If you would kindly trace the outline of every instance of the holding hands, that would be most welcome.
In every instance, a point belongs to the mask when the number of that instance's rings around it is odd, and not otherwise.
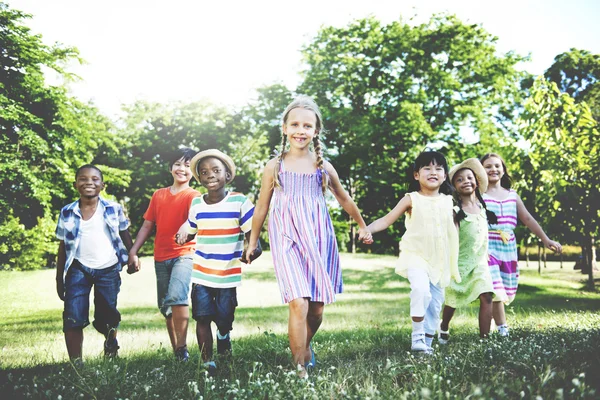
[[[547,238],[547,239],[543,241],[544,246],[549,249],[558,254],[561,254],[562,252],[562,247],[560,243]]]
[[[358,239],[364,243],[367,244],[372,244],[373,242],[372,234],[370,230],[366,227],[362,228],[359,228]]]
[[[129,252],[128,265],[127,274],[132,274],[137,272],[140,271],[141,267],[141,263],[138,256],[137,257],[137,253]]]

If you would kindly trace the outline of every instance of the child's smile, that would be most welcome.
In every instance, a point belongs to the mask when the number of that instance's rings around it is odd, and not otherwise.
[[[317,125],[316,114],[311,110],[300,108],[294,108],[289,112],[287,120],[283,125],[283,131],[292,147],[305,148],[310,144],[316,134],[316,123]]]

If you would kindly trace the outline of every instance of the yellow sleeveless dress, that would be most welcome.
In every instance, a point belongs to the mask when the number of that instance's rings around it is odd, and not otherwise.
[[[400,254],[396,273],[406,278],[408,269],[421,269],[427,272],[431,282],[443,288],[450,284],[451,278],[460,283],[460,277],[458,269],[458,250],[459,246],[458,235],[453,216],[453,201],[451,196],[442,194],[435,196],[424,196],[415,191],[407,194],[411,198],[412,206],[411,212],[406,214],[405,226],[406,231],[401,240],[400,247]]]

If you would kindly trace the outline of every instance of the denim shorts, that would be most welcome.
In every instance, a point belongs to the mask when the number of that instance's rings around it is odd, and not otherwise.
[[[155,267],[157,286],[157,299],[158,307],[164,317],[169,317],[172,313],[171,306],[179,305],[186,306],[190,305],[188,300],[190,289],[191,278],[193,266],[192,255],[187,256],[182,256],[163,261],[155,261]]]
[[[63,331],[82,328],[86,327],[89,323],[90,293],[93,285],[94,289],[94,327],[105,336],[110,329],[118,327],[121,317],[117,307],[117,297],[120,290],[121,282],[119,263],[105,269],[94,269],[83,266],[78,260],[74,260],[67,272],[65,280],[65,294],[63,318]]]
[[[221,334],[225,334],[231,330],[234,317],[235,310],[238,304],[237,299],[236,288],[213,288],[198,284],[192,284],[192,316],[196,321],[207,320],[215,322]]]

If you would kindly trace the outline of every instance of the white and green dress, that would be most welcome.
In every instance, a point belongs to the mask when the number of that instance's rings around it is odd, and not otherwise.
[[[479,214],[473,214],[465,213],[467,217],[460,222],[459,237],[459,248],[458,267],[461,279],[461,282],[451,281],[450,285],[445,289],[445,304],[453,308],[458,308],[467,305],[477,299],[483,293],[494,292],[490,270],[488,266],[488,223],[485,210],[480,204],[481,210]],[[458,211],[456,207],[454,211]]]

